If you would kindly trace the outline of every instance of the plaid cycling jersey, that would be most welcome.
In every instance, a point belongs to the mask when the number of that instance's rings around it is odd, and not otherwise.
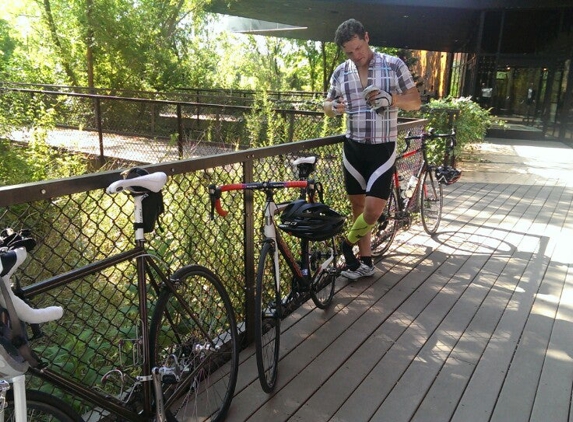
[[[367,105],[362,94],[364,88],[361,84],[358,71],[352,60],[347,60],[336,68],[331,77],[327,98],[334,99],[342,96],[346,102],[347,130],[346,136],[356,142],[368,144],[395,142],[397,137],[397,125],[398,107],[391,107],[378,114]],[[381,53],[375,52],[368,69],[368,85],[373,85],[393,94],[401,93],[415,86],[410,72],[402,60],[396,57]]]

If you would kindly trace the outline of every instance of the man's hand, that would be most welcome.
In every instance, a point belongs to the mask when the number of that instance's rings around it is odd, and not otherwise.
[[[367,104],[378,113],[389,107],[393,105],[393,95],[375,86],[371,85],[363,90],[363,96]]]
[[[324,110],[326,115],[330,116],[330,117],[342,115],[345,111],[345,103],[343,97],[338,97],[329,101],[325,101],[323,105]]]

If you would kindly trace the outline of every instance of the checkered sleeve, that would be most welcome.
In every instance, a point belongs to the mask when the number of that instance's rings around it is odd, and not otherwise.
[[[342,78],[343,70],[342,66],[339,65],[334,71],[331,76],[329,84],[329,89],[328,89],[326,98],[331,100],[337,98],[342,95],[341,89],[340,87],[342,82],[340,78]]]
[[[395,59],[393,64],[395,67],[395,72],[397,80],[397,86],[400,91],[398,92],[402,93],[414,87],[415,87],[415,83],[411,74],[411,73],[406,65],[402,60],[398,58],[393,58]]]

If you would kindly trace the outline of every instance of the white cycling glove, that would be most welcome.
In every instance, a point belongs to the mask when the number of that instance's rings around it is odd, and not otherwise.
[[[393,98],[392,94],[377,87],[372,84],[364,89],[363,96],[367,104],[378,113],[389,107],[393,104]]]
[[[341,97],[337,97],[331,101],[331,104],[332,110],[335,116],[338,116],[343,114],[336,108],[342,103]]]

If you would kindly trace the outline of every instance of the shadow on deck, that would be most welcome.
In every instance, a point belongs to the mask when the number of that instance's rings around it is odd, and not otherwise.
[[[266,395],[259,386],[253,347],[242,352],[237,391],[226,421],[392,421],[567,421],[570,415],[573,377],[573,256],[570,251],[573,237],[573,170],[573,150],[561,143],[489,138],[461,166],[465,172],[459,183],[445,189],[444,217],[439,233],[431,239],[417,225],[400,234],[389,255],[377,263],[377,275],[354,282],[339,278],[333,305],[323,312],[309,302],[284,321],[278,385],[273,395]]]

